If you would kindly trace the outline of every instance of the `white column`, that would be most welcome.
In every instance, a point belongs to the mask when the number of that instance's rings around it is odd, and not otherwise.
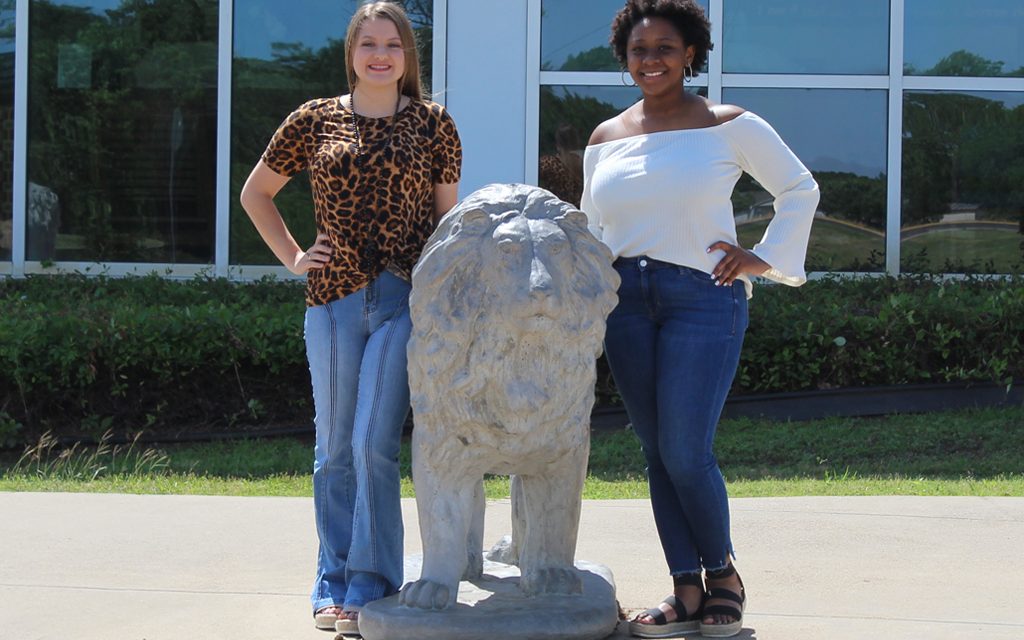
[[[711,36],[714,47],[708,54],[708,99],[715,103],[722,103],[723,73],[723,45],[724,33],[723,29],[724,9],[723,0],[710,0],[708,17],[712,26]]]
[[[431,53],[432,59],[432,72],[431,85],[433,94],[432,99],[439,104],[447,105],[445,91],[447,80],[447,0],[433,0],[433,19],[432,34],[433,48]]]
[[[446,105],[457,124],[463,144],[464,156],[460,198],[491,182],[524,182],[527,121],[527,89],[526,82],[529,56],[527,51],[528,7],[531,1],[483,0],[448,0],[447,23]]]
[[[215,258],[215,275],[219,277],[227,277],[229,273],[230,223],[230,186],[231,172],[230,156],[233,38],[233,0],[220,0],[219,13],[218,46],[217,157],[216,187]]]
[[[890,275],[898,275],[900,271],[900,246],[902,179],[903,80],[904,0],[890,0],[890,49],[889,64],[887,188],[886,248],[885,271]]]
[[[29,0],[16,0],[15,43],[15,56],[13,144],[12,227],[12,274],[16,277],[24,276],[25,260],[25,249],[27,245],[27,185],[28,88],[29,14]]]

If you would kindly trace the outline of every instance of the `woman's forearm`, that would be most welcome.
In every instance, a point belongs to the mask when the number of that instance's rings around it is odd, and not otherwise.
[[[303,251],[291,235],[279,211],[271,198],[264,195],[251,194],[247,196],[243,191],[242,205],[263,240],[282,264],[292,270]]]

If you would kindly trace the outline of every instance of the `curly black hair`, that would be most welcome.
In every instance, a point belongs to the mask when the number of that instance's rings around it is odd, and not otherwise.
[[[710,38],[711,26],[702,7],[694,0],[627,0],[624,7],[617,13],[612,23],[610,42],[615,56],[622,66],[626,66],[627,42],[633,27],[647,17],[656,17],[665,19],[671,23],[681,35],[686,46],[694,46],[695,50],[692,66],[695,75],[706,65],[708,53],[714,48]]]

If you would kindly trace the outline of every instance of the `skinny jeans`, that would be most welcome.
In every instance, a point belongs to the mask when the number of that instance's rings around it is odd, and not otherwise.
[[[645,457],[654,518],[670,573],[674,576],[724,568],[733,554],[726,486],[712,448],[717,424],[737,368],[748,319],[744,283],[737,281],[730,286],[716,286],[709,273],[641,256],[617,259],[614,265],[621,278],[618,304],[608,318],[605,348],[610,368]]]

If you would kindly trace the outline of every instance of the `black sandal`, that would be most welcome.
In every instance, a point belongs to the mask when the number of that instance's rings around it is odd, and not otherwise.
[[[674,621],[668,622],[665,612],[657,607],[649,609],[635,616],[633,620],[629,622],[629,630],[632,636],[644,638],[670,638],[682,636],[688,633],[697,632],[700,628],[702,616],[702,607],[698,606],[696,611],[689,613],[682,601],[673,593],[663,601],[675,612],[676,617]],[[704,588],[700,574],[696,573],[673,577],[674,586],[690,585]],[[652,624],[641,623],[636,620],[643,616],[648,616],[654,620]]]
[[[739,605],[704,605],[703,610],[704,616],[712,615],[723,615],[735,618],[735,622],[720,624],[707,624],[702,621],[699,626],[700,633],[705,637],[720,638],[725,638],[737,635],[742,628],[743,617],[746,601],[746,596],[742,581],[737,574],[740,585],[740,593],[721,587],[708,589],[705,598],[705,602],[710,599],[720,599],[729,600]],[[705,572],[709,580],[715,580],[729,577],[737,573],[735,567],[731,564],[721,570]]]

